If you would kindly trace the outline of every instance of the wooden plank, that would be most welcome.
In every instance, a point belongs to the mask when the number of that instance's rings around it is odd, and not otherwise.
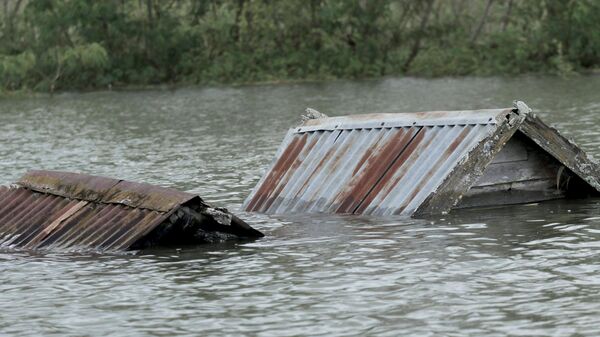
[[[485,169],[497,154],[515,133],[524,121],[527,112],[516,108],[507,112],[502,123],[486,138],[473,149],[468,155],[468,159],[458,163],[451,173],[447,176],[443,183],[434,191],[432,191],[416,211],[414,215],[420,215],[436,213],[443,213],[447,212],[457,204],[465,193],[482,175]]]
[[[560,167],[564,167],[557,160],[548,154],[529,139],[523,135],[515,134],[507,144],[507,146],[511,145],[510,151],[524,151],[526,160],[522,160],[507,162],[492,162],[485,170],[483,174],[474,186],[483,186],[536,179],[553,178],[555,179],[559,171]],[[515,158],[515,156],[511,156],[510,158]]]
[[[524,181],[535,179],[544,179],[555,178],[561,166],[557,163],[553,163],[525,161],[526,162],[511,162],[495,164],[491,164],[486,168],[484,173],[474,185],[474,187],[486,186],[513,182]]]
[[[516,134],[506,144],[498,154],[494,158],[491,163],[495,164],[507,162],[524,161],[528,160],[528,150],[523,140],[519,139]]]
[[[90,203],[87,201],[80,201],[68,210],[58,218],[51,223],[39,233],[24,246],[26,248],[32,248],[39,242],[45,238],[57,228],[66,220],[68,219],[84,207]]]
[[[537,116],[530,114],[521,125],[519,131],[526,135],[542,148],[590,185],[597,191],[600,192],[600,166],[593,160],[572,141],[564,137],[554,128],[550,127],[541,121]]]
[[[556,190],[556,183],[555,179],[535,179],[533,180],[487,186],[475,187],[469,190],[463,197],[461,201],[455,208],[463,208],[487,206],[518,204],[558,199],[565,197],[565,192],[561,190]]]

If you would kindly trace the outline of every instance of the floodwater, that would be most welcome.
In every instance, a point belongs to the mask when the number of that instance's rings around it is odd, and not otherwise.
[[[28,169],[53,169],[83,172],[157,184],[201,194],[209,203],[230,208],[267,235],[258,241],[151,250],[134,256],[0,251],[0,335],[21,336],[477,336],[599,336],[600,330],[600,199],[554,202],[489,209],[465,210],[427,219],[383,218],[314,215],[272,216],[239,212],[243,200],[266,169],[288,127],[296,125],[304,108],[308,106],[330,115],[367,113],[511,107],[513,99],[523,99],[534,111],[577,141],[587,151],[600,159],[600,76],[565,78],[545,77],[434,79],[387,79],[370,81],[315,83],[122,92],[68,93],[50,97],[0,99],[0,185],[15,181]]]

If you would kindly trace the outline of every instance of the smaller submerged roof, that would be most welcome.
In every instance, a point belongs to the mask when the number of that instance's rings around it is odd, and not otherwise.
[[[580,149],[530,114],[530,110],[523,102],[516,102],[514,108],[465,111],[445,111],[387,114],[373,114],[313,119],[289,130],[271,166],[245,201],[244,208],[248,211],[272,213],[293,213],[310,212],[385,215],[406,215],[447,212],[453,207],[482,174],[486,167],[518,129],[528,136],[595,188],[600,191],[597,166]],[[572,145],[568,150],[560,150],[565,142]]]
[[[224,210],[209,208],[199,196],[167,188],[115,179],[68,172],[48,171],[29,171],[12,187],[0,186],[0,248],[50,249],[73,250],[116,251],[145,246],[148,240],[153,242],[166,235],[173,229],[170,225],[158,227],[173,215],[180,217],[179,210],[182,206],[188,212],[202,212],[200,216],[210,222],[209,217],[228,217],[230,222],[223,224],[225,228],[253,237],[263,235]],[[210,223],[214,228],[225,221]],[[190,238],[183,238],[182,241],[188,242]]]

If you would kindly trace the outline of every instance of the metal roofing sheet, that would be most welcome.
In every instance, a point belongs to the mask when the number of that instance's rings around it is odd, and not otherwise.
[[[137,208],[142,208],[159,211],[168,211],[177,206],[189,201],[198,196],[188,193],[182,192],[177,190],[155,186],[148,184],[125,181],[121,181],[106,193],[104,198],[100,202],[107,203],[118,203]]]
[[[333,117],[317,119],[309,119],[296,129],[296,131],[305,131],[344,129],[388,127],[421,126],[427,126],[479,124],[494,124],[503,123],[506,113],[510,112],[510,109],[486,109],[482,110],[448,111],[419,112],[407,113],[384,113],[368,114]]]
[[[311,120],[299,127],[290,129],[271,167],[246,200],[244,205],[246,210],[272,213],[303,212],[352,213],[382,215],[414,213],[427,197],[436,190],[457,164],[466,159],[470,151],[494,133],[498,124],[506,122],[506,116],[512,109],[495,109],[476,111],[417,113],[411,114],[380,114],[330,118]]]
[[[59,196],[37,192],[23,187],[0,189],[0,247],[7,248],[20,247],[30,249],[88,249],[92,248],[99,251],[126,249],[166,219],[171,213],[131,207],[119,204],[101,204],[82,200],[70,199]]]
[[[40,192],[53,194],[65,197],[95,202],[108,203],[117,203],[138,208],[142,208],[165,212],[196,197],[192,194],[143,183],[138,183],[103,177],[67,172],[35,170],[27,173],[19,180],[18,185]]]
[[[212,232],[250,238],[264,236],[243,221],[223,209],[210,208],[199,196],[156,186],[82,174],[52,171],[31,171],[21,178],[17,185],[10,187],[0,186],[0,248],[91,250],[98,251],[136,249],[163,242],[176,243],[189,243],[204,242],[201,233]]]
[[[55,195],[91,201],[99,201],[109,189],[117,184],[119,180],[108,178],[68,172],[34,170],[28,172],[18,181],[18,185],[43,193],[50,193]]]
[[[74,173],[54,171],[30,171],[21,178],[15,187],[0,187],[0,247],[18,247],[30,249],[67,249],[122,250],[126,249],[163,222],[178,206],[196,198],[201,202],[200,198],[194,195],[166,188],[102,177]]]

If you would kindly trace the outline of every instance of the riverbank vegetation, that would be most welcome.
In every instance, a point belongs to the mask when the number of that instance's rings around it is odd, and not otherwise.
[[[439,76],[515,74],[527,72],[569,73],[598,68],[600,61],[600,2],[591,0],[264,0],[0,0],[0,91],[24,90],[43,91],[104,88],[114,86],[189,83],[244,82],[284,80],[375,77],[389,75]]]

